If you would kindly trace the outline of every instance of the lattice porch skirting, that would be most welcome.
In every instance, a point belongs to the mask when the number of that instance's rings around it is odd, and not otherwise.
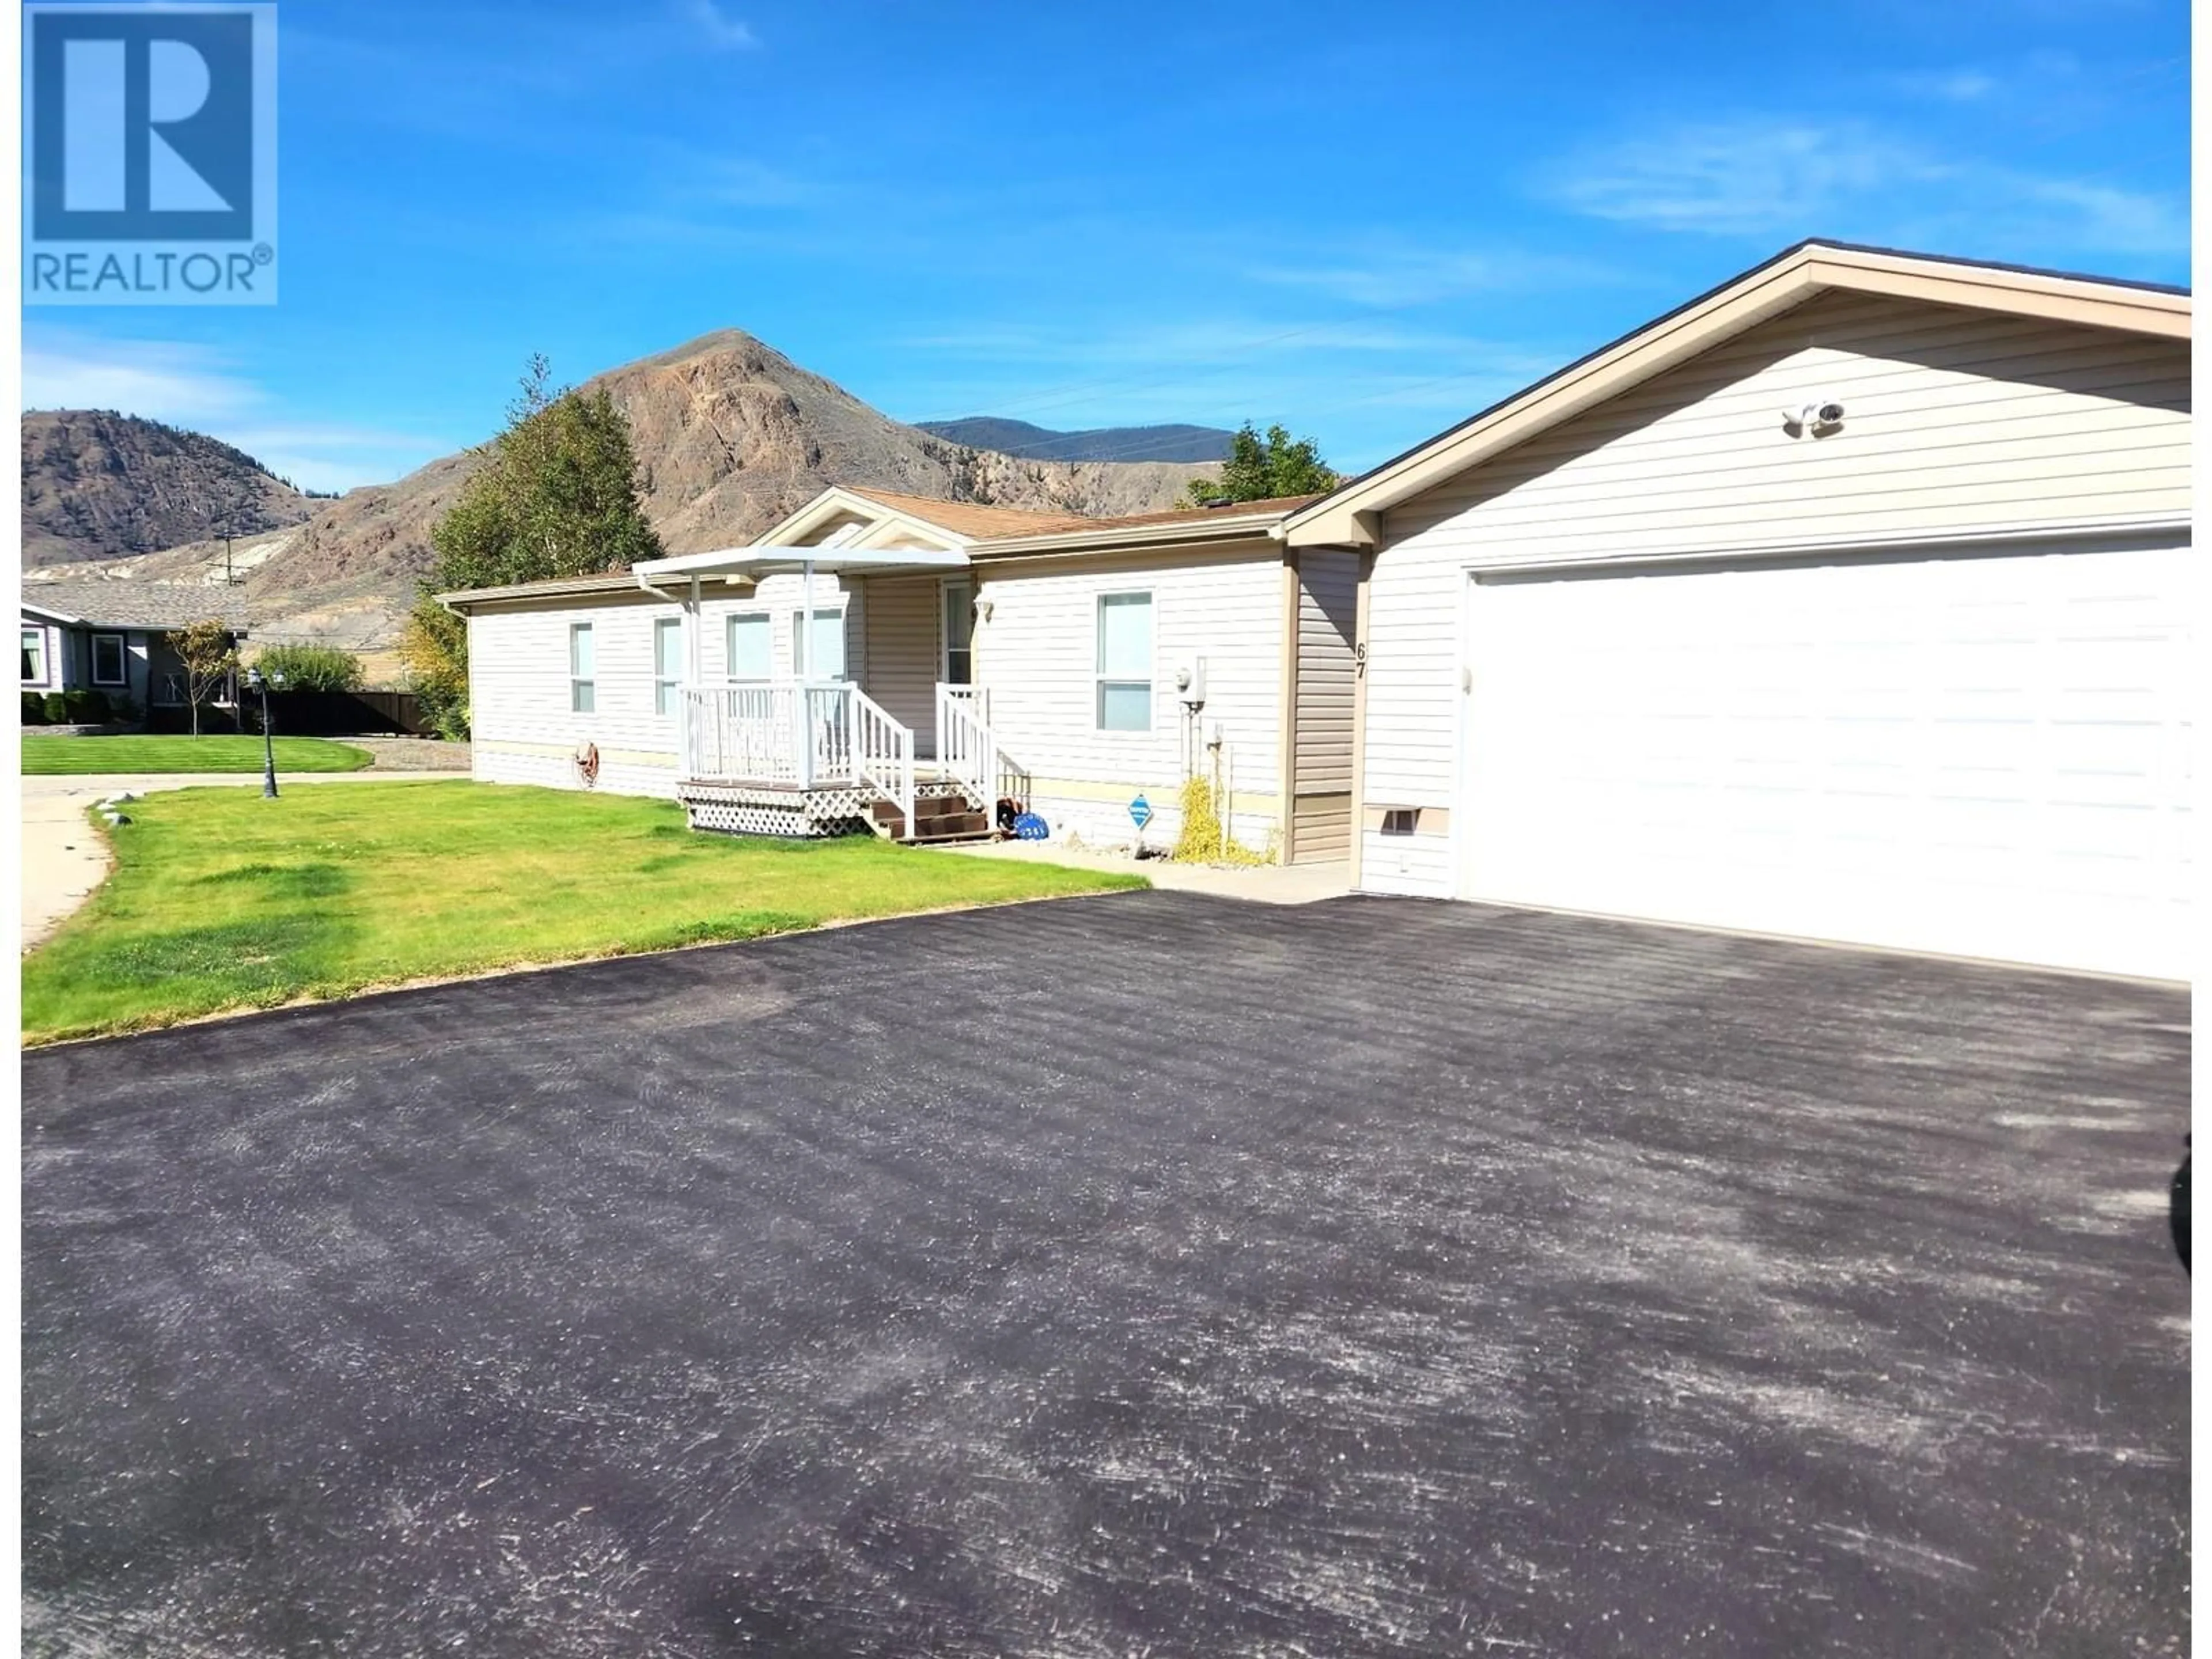
[[[686,810],[689,826],[696,831],[800,838],[823,838],[856,833],[870,833],[869,809],[875,793],[864,787],[845,785],[798,790],[686,780],[679,781],[676,793]]]

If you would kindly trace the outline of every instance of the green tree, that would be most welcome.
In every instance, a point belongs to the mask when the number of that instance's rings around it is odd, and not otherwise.
[[[1249,420],[1232,437],[1230,456],[1223,462],[1219,479],[1193,477],[1188,483],[1177,505],[1194,507],[1220,500],[1237,502],[1325,493],[1340,483],[1340,476],[1322,461],[1314,439],[1294,440],[1280,423],[1271,426],[1263,438]]]
[[[604,389],[592,393],[551,388],[546,359],[533,356],[503,432],[477,453],[480,463],[430,535],[436,559],[401,635],[400,655],[429,721],[449,738],[467,736],[468,686],[465,623],[435,602],[435,592],[618,570],[662,554],[661,544],[639,504],[635,460],[628,422]]]
[[[200,708],[228,679],[238,665],[238,651],[228,623],[210,617],[167,634],[167,641],[185,672],[192,737],[200,736]]]
[[[282,675],[287,690],[320,691],[349,691],[361,689],[365,678],[361,658],[339,647],[307,643],[270,646],[260,651],[254,663],[265,675]]]

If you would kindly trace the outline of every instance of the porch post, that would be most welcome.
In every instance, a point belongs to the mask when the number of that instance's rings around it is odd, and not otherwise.
[[[799,769],[801,787],[811,787],[813,782],[813,711],[809,684],[812,664],[811,635],[813,623],[814,562],[810,556],[803,562],[802,608],[794,642],[795,702],[797,715],[794,724],[799,748]]]
[[[700,610],[701,578],[695,574],[690,578],[688,599],[684,605],[683,624],[684,636],[687,687],[679,693],[681,720],[680,745],[683,775],[698,776],[698,718],[703,690],[696,690],[703,685]]]
[[[811,642],[814,606],[814,562],[810,557],[803,563],[802,619],[797,635],[799,642],[795,666],[799,678],[804,680],[811,678],[812,657]]]

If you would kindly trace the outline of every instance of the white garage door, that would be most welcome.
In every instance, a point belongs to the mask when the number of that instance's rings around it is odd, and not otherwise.
[[[2189,549],[2167,548],[1478,579],[1470,597],[1470,675],[1460,850],[1468,897],[2165,977],[2187,977],[2189,741],[2187,714]]]

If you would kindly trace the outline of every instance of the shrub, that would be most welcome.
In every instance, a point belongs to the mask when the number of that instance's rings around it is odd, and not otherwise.
[[[104,693],[94,689],[76,688],[64,693],[64,701],[68,723],[88,725],[106,723],[108,713],[107,701]]]
[[[310,643],[270,646],[260,652],[254,662],[264,675],[283,675],[286,690],[331,692],[359,690],[365,678],[362,665],[357,655],[337,647]]]
[[[67,704],[62,693],[52,692],[45,695],[42,702],[46,724],[66,724],[69,720]]]
[[[24,692],[21,696],[22,723],[27,726],[47,724],[43,695],[34,692]]]
[[[1181,793],[1181,822],[1178,837],[1170,856],[1176,861],[1255,866],[1273,861],[1267,854],[1255,853],[1232,839],[1218,804],[1213,782],[1201,774],[1187,778]]]

